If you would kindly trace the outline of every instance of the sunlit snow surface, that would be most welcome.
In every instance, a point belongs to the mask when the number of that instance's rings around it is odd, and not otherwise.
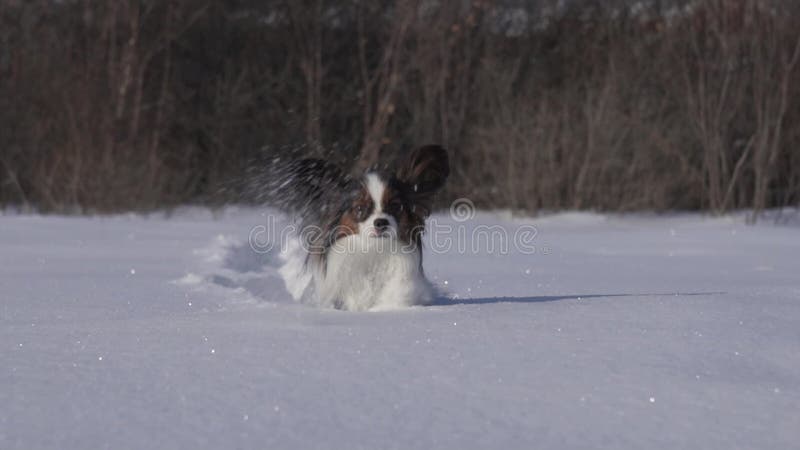
[[[510,236],[521,227],[536,227],[533,251],[473,249],[425,252],[426,274],[445,294],[435,305],[397,311],[353,313],[315,308],[293,301],[281,276],[277,248],[256,254],[249,243],[252,232],[282,225],[270,222],[269,211],[232,209],[216,215],[200,210],[184,210],[170,217],[73,218],[0,215],[0,449],[285,448],[457,448],[682,448],[715,449],[795,448],[800,440],[800,226],[748,225],[739,217],[715,219],[692,215],[620,217],[573,213],[528,220],[487,213],[462,223],[441,214],[434,219],[469,235],[476,227],[500,225]]]

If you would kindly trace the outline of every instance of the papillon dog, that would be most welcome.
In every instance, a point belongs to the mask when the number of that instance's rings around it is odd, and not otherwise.
[[[322,306],[355,311],[389,309],[431,303],[435,297],[435,290],[424,274],[422,262],[422,237],[425,230],[425,220],[430,215],[434,196],[444,185],[449,173],[448,153],[441,146],[429,145],[413,150],[390,170],[369,170],[357,177],[349,176],[335,165],[320,159],[304,159],[290,163],[282,169],[276,187],[281,190],[279,204],[299,218],[305,279],[301,289],[293,289],[295,297],[302,297]],[[283,270],[284,278],[293,271],[297,276],[297,270]]]

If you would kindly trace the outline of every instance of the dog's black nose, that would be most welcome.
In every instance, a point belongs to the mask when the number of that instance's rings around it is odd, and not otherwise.
[[[378,218],[374,220],[374,227],[377,229],[383,230],[389,226],[389,222],[388,219],[382,218]]]

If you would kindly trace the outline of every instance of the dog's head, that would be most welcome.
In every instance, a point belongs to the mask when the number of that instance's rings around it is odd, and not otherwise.
[[[348,202],[338,222],[335,235],[336,239],[356,234],[366,237],[394,237],[407,244],[419,244],[424,227],[425,219],[430,215],[433,197],[444,185],[449,173],[449,161],[446,149],[435,145],[427,145],[414,150],[398,164],[394,171],[387,173],[376,171],[368,171],[358,184],[354,184],[354,192],[347,196]]]

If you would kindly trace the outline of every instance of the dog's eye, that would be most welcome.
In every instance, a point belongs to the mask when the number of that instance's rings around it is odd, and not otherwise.
[[[365,219],[366,219],[366,208],[360,205],[356,205],[353,209],[353,212],[357,219],[357,220],[361,221]]]
[[[404,208],[404,204],[399,200],[392,200],[387,206],[387,212],[394,214],[398,213],[403,212]]]

